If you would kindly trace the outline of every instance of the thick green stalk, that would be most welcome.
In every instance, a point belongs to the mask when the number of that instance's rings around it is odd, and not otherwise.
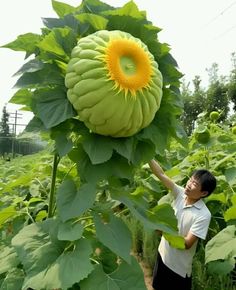
[[[60,159],[60,158],[56,152],[54,155],[53,166],[51,182],[51,184],[49,196],[49,201],[48,214],[48,218],[51,218],[53,215],[53,209],[55,200],[54,196],[55,192],[55,187],[56,179],[57,169]]]

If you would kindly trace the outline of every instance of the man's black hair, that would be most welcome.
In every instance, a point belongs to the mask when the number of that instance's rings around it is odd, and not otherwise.
[[[200,170],[196,170],[192,173],[192,177],[196,178],[200,183],[201,187],[201,191],[206,191],[209,193],[204,197],[208,196],[215,190],[216,186],[216,179],[212,173],[205,169],[198,169]]]

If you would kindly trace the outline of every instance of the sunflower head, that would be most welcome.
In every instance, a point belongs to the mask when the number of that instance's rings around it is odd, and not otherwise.
[[[133,40],[135,38],[112,38],[109,42],[105,50],[104,58],[107,69],[109,79],[113,80],[116,86],[119,90],[123,90],[126,95],[129,91],[133,97],[135,96],[137,91],[150,87],[151,77],[153,74],[152,62],[150,57],[150,53],[143,47],[141,42]]]
[[[110,31],[102,30],[79,40],[77,45],[72,52],[72,57],[68,65],[66,80],[66,85],[68,88],[68,97],[71,102],[78,113],[80,119],[85,122],[86,126],[94,132],[104,135],[109,135],[115,137],[122,137],[131,136],[150,124],[159,108],[162,95],[162,75],[158,69],[158,65],[149,51],[146,45],[139,39],[135,38],[130,34],[120,31]]]

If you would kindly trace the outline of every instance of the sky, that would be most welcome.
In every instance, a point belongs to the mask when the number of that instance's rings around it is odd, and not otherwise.
[[[184,75],[185,80],[191,82],[195,75],[200,75],[202,79],[202,86],[207,85],[208,81],[208,76],[206,68],[210,68],[213,63],[219,64],[219,74],[225,75],[229,75],[232,66],[231,61],[231,54],[236,51],[236,0],[138,0],[134,0],[140,10],[145,10],[147,14],[147,19],[163,30],[158,35],[159,41],[169,44],[171,50],[170,52],[177,62],[179,69]],[[3,8],[0,13],[0,25],[1,29],[0,38],[0,46],[10,42],[16,39],[18,35],[30,32],[41,34],[40,29],[44,26],[42,20],[45,17],[57,17],[52,7],[51,0],[4,0]],[[1,116],[3,106],[7,104],[7,110],[13,116],[17,112],[22,119],[19,119],[18,123],[26,124],[32,118],[32,114],[27,112],[19,111],[20,107],[7,103],[16,91],[12,88],[18,79],[12,75],[25,63],[24,57],[26,53],[11,50],[6,48],[0,48],[0,114]],[[129,0],[102,0],[115,7],[123,6]],[[73,6],[78,6],[82,0],[59,0]],[[18,132],[23,130],[24,126],[18,126]]]

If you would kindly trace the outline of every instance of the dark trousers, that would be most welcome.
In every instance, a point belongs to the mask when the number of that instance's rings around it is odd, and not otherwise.
[[[166,290],[170,289],[181,290],[191,290],[191,277],[187,277],[187,276],[184,278],[171,270],[164,264],[159,253],[158,252],[157,260],[154,268],[153,275],[153,280],[152,287],[156,290]]]

